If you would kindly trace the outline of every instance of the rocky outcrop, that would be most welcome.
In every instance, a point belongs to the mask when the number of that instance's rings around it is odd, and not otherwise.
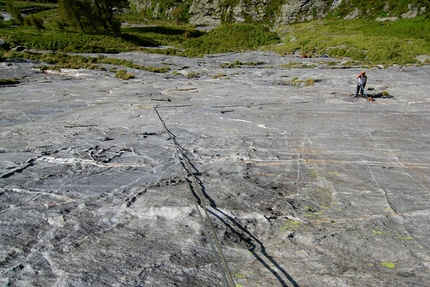
[[[190,8],[190,16],[191,14],[190,23],[201,25],[215,26],[221,24],[221,20],[222,10],[220,5],[222,0],[203,0],[199,1],[194,1]]]
[[[175,8],[180,7],[183,9],[184,13],[191,24],[200,25],[216,26],[224,22],[233,22],[237,23],[246,22],[261,22],[275,26],[298,22],[309,21],[322,18],[333,12],[337,9],[343,9],[338,14],[347,19],[352,19],[371,13],[368,11],[359,10],[361,6],[351,0],[289,0],[279,1],[276,5],[276,1],[262,0],[194,0],[192,1],[188,0],[177,1],[171,5],[159,0],[129,0],[133,9],[137,11],[145,11],[145,14],[155,18],[174,19],[172,15]],[[428,14],[427,7],[409,4],[405,6],[402,14],[396,15],[402,18],[410,18]],[[383,10],[388,16],[392,16],[390,12],[393,8],[387,2]]]
[[[205,213],[196,203],[205,204],[235,286],[394,286],[399,287],[430,286],[430,192],[430,125],[428,84],[430,65],[368,69],[368,95],[374,94],[375,102],[349,96],[355,91],[355,76],[362,68],[347,68],[334,59],[281,57],[265,52],[231,53],[192,58],[134,52],[103,55],[145,66],[167,66],[172,69],[164,74],[129,68],[136,77],[125,82],[107,71],[87,69],[40,72],[38,62],[0,62],[0,79],[18,79],[22,82],[1,86],[0,137],[0,286],[86,286],[157,287],[161,286],[222,287],[221,275],[207,235],[207,224],[198,213]],[[308,69],[292,68],[294,63],[316,67]],[[225,65],[239,62],[260,64],[239,66]],[[386,90],[390,95],[377,95]]]
[[[294,22],[299,22],[315,20],[316,18],[324,16],[324,14],[329,4],[327,1],[313,0],[291,0],[286,4],[281,6],[280,13],[276,20],[276,24],[286,24]]]

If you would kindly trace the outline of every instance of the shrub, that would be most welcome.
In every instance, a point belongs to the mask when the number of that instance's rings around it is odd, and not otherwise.
[[[33,15],[30,15],[29,17],[30,19],[30,23],[36,30],[40,31],[45,29],[45,28],[43,24],[43,20],[40,18]]]
[[[186,77],[191,78],[199,78],[200,76],[201,75],[197,72],[192,71],[188,73],[187,73]]]
[[[21,14],[21,12],[19,9],[9,2],[7,2],[6,5],[6,11],[11,15],[11,19],[14,24],[19,25],[23,25],[24,23],[24,19]]]
[[[214,79],[220,78],[220,79],[227,76],[227,75],[223,73],[220,73],[211,77]]]
[[[197,57],[205,54],[209,54],[231,52],[240,52],[240,51],[257,49],[264,45],[270,45],[279,43],[279,38],[276,33],[272,32],[267,28],[261,25],[253,23],[255,24],[223,24],[205,34],[204,34],[197,38],[189,38],[180,45],[186,50],[182,53],[186,56]]]
[[[18,79],[14,78],[12,79],[0,79],[0,86],[3,85],[11,85],[20,83],[20,81]]]
[[[116,73],[116,77],[120,79],[127,80],[136,78],[134,74],[128,74],[126,70],[118,70]]]

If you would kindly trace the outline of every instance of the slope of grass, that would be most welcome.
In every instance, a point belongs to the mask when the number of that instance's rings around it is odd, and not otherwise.
[[[319,55],[326,54],[331,57],[340,58],[347,57],[359,61],[363,61],[386,64],[410,64],[417,63],[416,55],[429,54],[430,48],[430,26],[430,22],[423,19],[404,19],[392,22],[380,22],[372,20],[362,20],[333,20],[319,21],[297,24],[279,28],[278,32],[283,39],[283,44],[275,47],[267,48],[275,51],[280,54],[287,54],[297,51],[309,55]]]
[[[0,38],[15,46],[23,46],[28,49],[49,50],[60,52],[113,53],[132,51],[144,51],[152,53],[172,54],[191,57],[201,56],[208,54],[264,49],[274,51],[282,56],[296,51],[311,56],[326,54],[335,58],[348,58],[357,61],[380,64],[417,64],[416,55],[430,55],[430,21],[424,18],[404,19],[392,22],[380,22],[365,19],[349,20],[323,20],[278,27],[275,33],[259,23],[247,24],[223,24],[205,33],[190,25],[177,25],[158,21],[153,23],[139,14],[130,14],[122,17],[133,19],[133,25],[124,25],[121,30],[121,36],[107,35],[92,35],[71,31],[67,27],[61,32],[55,24],[58,15],[54,5],[35,4],[34,2],[15,2],[22,8],[37,8],[34,15],[44,19],[44,29],[39,31],[32,26],[15,26],[9,21],[5,21],[0,28]],[[140,18],[142,24],[138,24]]]
[[[257,24],[223,24],[200,37],[188,39],[181,44],[181,46],[184,50],[183,55],[192,57],[201,56],[205,54],[212,54],[228,52],[237,52],[249,50],[256,50],[265,45],[277,44],[280,40],[277,34],[273,32],[261,25]]]

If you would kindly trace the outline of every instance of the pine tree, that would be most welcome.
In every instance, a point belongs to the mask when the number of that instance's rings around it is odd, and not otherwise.
[[[99,33],[102,32],[113,32],[118,34],[120,31],[120,22],[117,17],[117,13],[128,4],[127,0],[59,0],[59,10],[62,18],[69,26],[78,28],[83,32]]]

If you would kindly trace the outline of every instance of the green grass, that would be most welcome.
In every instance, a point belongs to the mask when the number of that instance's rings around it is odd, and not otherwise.
[[[347,57],[353,60],[371,63],[382,64],[413,64],[418,63],[416,55],[429,54],[430,48],[430,33],[425,32],[430,30],[430,22],[422,19],[404,19],[392,22],[379,22],[371,20],[339,20],[319,21],[297,24],[279,28],[278,32],[284,40],[282,45],[267,48],[275,51],[280,54],[287,54],[297,51],[313,56],[325,54],[335,58],[342,58]]]
[[[35,31],[33,27],[25,26],[26,27],[6,28],[0,29],[0,37],[6,41],[15,45],[20,45],[29,49],[46,50],[50,50],[62,52],[95,53],[115,53],[137,49],[139,42],[135,42],[125,41],[124,39],[107,35],[91,35],[73,32],[63,32],[51,30],[43,31],[39,32]]]
[[[366,0],[356,0],[354,1],[342,1],[338,8],[332,11],[330,16],[343,18],[356,9],[360,9],[361,13],[360,17],[363,18],[390,17],[400,17],[401,15],[409,10],[408,7],[409,4],[415,7],[423,7],[427,6],[428,2],[427,0],[374,0],[370,1]],[[386,5],[389,9],[387,10],[383,10]]]
[[[13,51],[3,54],[4,58],[12,59],[21,58],[28,59],[42,64],[39,67],[40,70],[54,70],[58,71],[65,68],[72,69],[81,69],[79,68],[92,69],[105,70],[104,65],[120,66],[121,67],[139,70],[144,70],[156,73],[165,73],[169,71],[171,67],[157,67],[137,65],[130,61],[113,58],[108,58],[104,56],[92,57],[86,57],[78,55],[69,55],[65,53],[52,52],[48,53],[24,52],[18,52]],[[134,78],[134,75],[126,73],[125,69],[118,71],[114,71],[117,77],[123,79],[129,79]],[[49,66],[43,64],[45,63],[49,65]]]
[[[20,83],[20,81],[18,79],[14,78],[8,78],[4,79],[0,78],[0,86],[5,85],[11,85]]]
[[[191,57],[198,57],[207,54],[213,54],[229,52],[240,52],[252,50],[256,50],[263,46],[268,45],[279,44],[280,39],[276,33],[272,32],[267,28],[259,24],[223,24],[199,37],[190,38],[183,42],[181,46],[184,50],[183,55]]]
[[[47,50],[65,53],[69,52],[88,53],[114,53],[134,51],[191,57],[200,57],[204,55],[231,52],[239,52],[263,49],[276,52],[281,55],[288,55],[296,51],[313,57],[325,54],[338,59],[348,58],[351,64],[381,64],[385,65],[396,64],[419,64],[416,55],[430,55],[430,21],[424,18],[404,19],[392,22],[379,22],[367,19],[347,20],[323,20],[278,27],[275,33],[261,24],[254,23],[232,24],[223,24],[207,32],[203,32],[188,24],[178,25],[174,23],[148,20],[140,13],[123,15],[122,18],[140,26],[126,25],[121,29],[121,36],[107,35],[91,35],[71,31],[66,26],[62,32],[57,27],[57,10],[55,5],[30,2],[14,1],[13,3],[20,8],[37,7],[35,16],[44,19],[44,30],[39,31],[31,26],[14,26],[6,20],[0,28],[0,38],[15,46],[23,46],[28,49]],[[0,58],[7,54],[0,51]]]
[[[120,70],[116,71],[116,77],[120,79],[127,80],[136,78],[135,77],[135,75],[130,73],[126,73],[128,72],[125,70]]]

